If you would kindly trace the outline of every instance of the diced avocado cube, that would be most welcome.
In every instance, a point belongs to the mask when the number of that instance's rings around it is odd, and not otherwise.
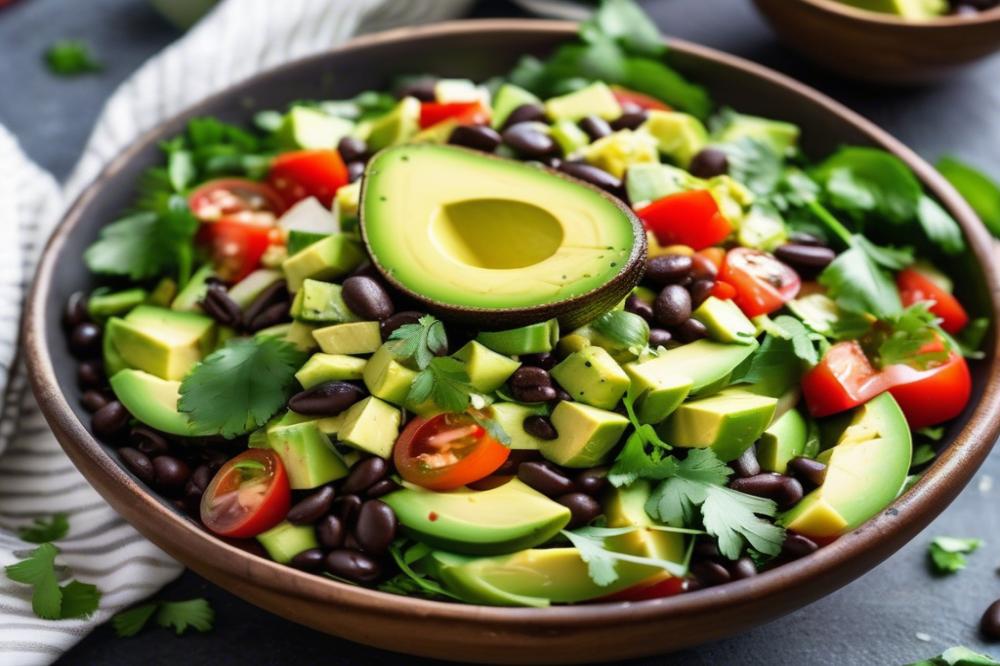
[[[354,220],[358,217],[358,213],[360,200],[360,187],[361,181],[359,180],[352,183],[340,187],[335,195],[333,213],[335,219],[342,230],[353,225],[344,225],[348,220]]]
[[[148,295],[145,289],[139,288],[133,288],[115,292],[97,290],[88,298],[87,309],[92,318],[102,320],[110,316],[120,315],[145,302]]]
[[[396,360],[391,343],[382,345],[369,359],[364,369],[363,375],[364,383],[372,395],[397,405],[404,405],[411,386],[416,377],[417,373]]]
[[[293,106],[285,115],[283,122],[276,132],[277,141],[283,149],[335,149],[342,138],[350,134],[354,128],[354,124],[349,120],[324,113],[319,110],[302,106]]]
[[[636,385],[638,398],[636,406],[636,416],[641,423],[654,424],[661,422],[677,409],[690,393],[693,385],[692,379],[684,374],[679,374],[658,366],[648,366],[642,363],[631,363],[624,366],[625,371]]]
[[[624,177],[627,170],[639,164],[648,163],[659,163],[656,139],[647,133],[623,129],[596,141],[583,149],[582,155],[587,162],[604,170],[620,179]]]
[[[471,386],[481,393],[491,393],[504,384],[511,375],[520,367],[521,363],[505,355],[497,353],[477,341],[470,341],[455,353],[454,357],[464,363]]]
[[[332,212],[327,208],[315,197],[310,196],[297,202],[281,216],[277,223],[278,227],[287,232],[297,231],[324,234],[332,234],[340,231]]]
[[[297,292],[291,308],[291,313],[296,319],[312,323],[337,323],[354,321],[358,319],[345,304],[341,295],[341,286],[337,284],[310,279],[305,279],[303,283],[301,289]]]
[[[797,409],[791,409],[773,422],[764,432],[757,446],[756,455],[763,470],[782,474],[786,472],[788,462],[794,458],[803,455],[807,438],[808,428],[806,421]]]
[[[630,201],[637,207],[643,204],[657,200],[669,195],[689,190],[698,186],[704,182],[696,178],[683,169],[670,165],[656,163],[643,163],[634,165],[627,170],[625,181],[626,190]]]
[[[405,142],[418,132],[420,128],[419,122],[421,107],[420,101],[413,97],[403,97],[391,111],[373,121],[366,140],[369,147],[373,152],[388,146]]]
[[[329,236],[329,233],[325,233],[297,230],[292,230],[288,231],[287,244],[287,252],[291,255],[295,254],[320,241]]]
[[[321,350],[328,354],[365,355],[375,353],[382,343],[379,321],[358,321],[332,325],[314,330],[313,335]]]
[[[604,82],[595,82],[573,92],[548,99],[544,105],[547,116],[554,121],[563,120],[577,121],[586,116],[593,115],[608,120],[617,119],[622,113],[621,106],[611,89]]]
[[[168,277],[162,277],[148,295],[146,303],[160,307],[169,307],[178,292],[177,282],[172,278]]]
[[[312,331],[315,326],[297,321],[292,321],[294,322],[278,324],[255,333],[255,337],[274,337],[279,338],[294,345],[299,351],[310,352],[317,348],[317,346],[312,336]]]
[[[530,434],[524,429],[524,422],[527,417],[535,415],[545,415],[545,408],[525,405],[515,403],[495,402],[491,407],[494,420],[500,425],[510,438],[510,449],[515,450],[539,450],[545,441]]]
[[[677,533],[643,528],[661,525],[648,516],[645,507],[652,494],[653,486],[649,480],[640,479],[627,486],[609,489],[602,498],[602,508],[609,528],[635,527],[640,528],[633,531],[606,539],[605,546],[610,550],[621,552],[636,556],[652,558],[679,563],[685,562],[685,540],[683,535]]]
[[[773,250],[787,241],[788,235],[784,221],[776,210],[767,206],[753,206],[748,213],[739,222],[738,240],[740,245],[769,251]]]
[[[741,389],[731,388],[714,395],[682,404],[658,429],[667,441],[676,446],[688,448],[712,448],[720,459],[727,462],[737,458],[758,439],[770,423],[774,414],[777,402],[775,398],[755,394]]]
[[[203,299],[208,286],[208,279],[215,277],[215,272],[213,266],[205,265],[195,272],[176,296],[170,306],[171,310],[186,312],[200,312],[199,302]]]
[[[400,410],[373,396],[369,396],[350,407],[344,414],[337,431],[337,438],[339,442],[363,452],[386,459],[392,456],[393,447],[398,436],[401,419]]]
[[[205,316],[187,312],[180,312],[147,305],[140,305],[132,310],[123,320],[116,322],[111,343],[127,366],[143,370],[164,379],[181,380],[200,359],[213,348],[215,337],[215,324],[213,320]]]
[[[326,434],[319,429],[314,420],[300,423],[269,428],[268,435],[269,446],[281,457],[292,489],[305,489],[314,488],[346,476],[350,470],[332,445]]]
[[[561,401],[553,411],[550,419],[558,434],[556,440],[547,440],[541,445],[539,450],[545,458],[559,465],[577,468],[593,467],[606,461],[608,455],[618,442],[629,423],[628,419],[617,413],[597,408],[577,402]]]
[[[117,329],[121,327],[124,323],[123,319],[116,317],[112,317],[105,323],[104,336],[102,342],[102,358],[106,375],[111,378],[118,372],[129,367],[128,363],[122,357],[115,346],[114,341],[118,335]]]
[[[407,143],[414,144],[446,144],[455,128],[461,124],[457,119],[445,119],[430,126],[422,130],[412,137]]]
[[[565,358],[593,344],[590,338],[590,332],[584,327],[574,332],[561,337],[557,345],[556,350],[557,355],[561,358]]]
[[[573,154],[587,146],[590,142],[588,135],[580,128],[578,124],[570,120],[560,120],[555,123],[552,128],[550,134],[553,139],[560,145],[564,154],[568,156]]]
[[[305,389],[330,381],[358,380],[362,378],[367,361],[362,358],[337,354],[317,353],[312,355],[300,369],[296,372],[295,377]]]
[[[629,377],[625,372],[604,348],[592,345],[570,355],[551,370],[551,375],[575,400],[604,409],[613,409],[618,403],[629,387],[630,381]]]
[[[357,240],[345,234],[334,234],[289,257],[282,262],[282,268],[286,277],[290,291],[297,293],[306,279],[322,280],[335,279],[353,270],[364,259],[364,254]]]
[[[282,274],[279,270],[267,269],[257,269],[234,285],[228,291],[228,296],[243,309],[247,308],[268,288],[283,278]]]
[[[779,155],[783,156],[797,144],[800,132],[799,128],[791,123],[756,116],[734,113],[729,116],[729,120],[721,130],[717,132],[713,139],[720,143],[733,143],[745,138],[753,139],[765,144]]]
[[[644,131],[656,139],[659,152],[680,166],[687,167],[694,155],[701,151],[708,144],[708,131],[699,119],[689,114],[673,111],[650,110],[647,119],[638,130]]]
[[[477,341],[496,352],[510,356],[550,352],[559,340],[559,326],[556,318],[546,321],[528,325],[520,328],[498,331],[481,331],[477,336]]]
[[[491,124],[494,129],[502,127],[512,111],[525,104],[540,104],[541,100],[534,94],[518,86],[508,83],[504,83],[499,88],[494,96],[492,105],[493,109]]]
[[[256,538],[266,550],[271,559],[280,564],[288,564],[297,555],[305,551],[319,547],[313,525],[295,525],[287,521],[283,521],[274,527],[260,534]]]
[[[732,300],[723,300],[710,295],[690,316],[705,325],[708,332],[709,337],[720,342],[729,343],[748,344],[754,341],[756,337],[756,327]]]

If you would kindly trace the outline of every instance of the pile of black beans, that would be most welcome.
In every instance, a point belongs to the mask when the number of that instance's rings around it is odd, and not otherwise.
[[[261,292],[245,311],[229,297],[226,285],[221,279],[209,278],[204,296],[199,303],[204,313],[220,324],[245,333],[254,333],[273,326],[290,321],[291,298],[284,280],[277,281]]]
[[[597,467],[581,470],[572,470],[561,468],[549,462],[536,458],[525,456],[519,462],[515,460],[517,478],[529,486],[570,509],[571,519],[566,529],[572,529],[589,524],[603,512],[598,498],[607,485],[608,467]]]
[[[710,294],[715,283],[716,269],[714,264],[702,256],[677,253],[648,258],[643,284],[659,291],[652,306],[633,293],[626,301],[625,310],[640,316],[650,324],[650,336],[649,343],[651,347],[671,346],[676,340],[685,344],[707,336],[707,330],[701,322],[691,318],[692,313]]]

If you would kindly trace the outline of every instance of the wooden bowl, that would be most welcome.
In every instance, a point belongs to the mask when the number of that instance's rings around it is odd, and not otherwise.
[[[928,21],[905,21],[892,15],[861,10],[833,0],[752,0],[786,44],[816,62],[848,78],[887,84],[910,84],[928,82],[940,79],[962,66],[1000,50],[1000,7],[972,16],[946,16]]]
[[[749,579],[672,598],[632,603],[595,604],[538,609],[467,606],[400,597],[344,584],[284,567],[211,536],[151,492],[119,464],[113,452],[90,434],[60,322],[62,308],[70,293],[93,284],[79,257],[101,228],[129,205],[141,171],[160,160],[159,142],[180,132],[190,117],[211,114],[233,122],[248,122],[256,108],[279,108],[292,100],[344,96],[385,84],[395,72],[434,72],[443,76],[483,78],[507,71],[522,53],[543,54],[574,35],[575,25],[561,22],[493,20],[450,23],[367,36],[343,47],[264,73],[210,98],[149,132],[110,164],[69,210],[45,249],[27,305],[23,334],[31,383],[46,418],[70,458],[108,502],[149,539],[206,578],[265,609],[317,629],[385,649],[467,662],[566,663],[621,659],[679,649],[737,633],[806,605],[866,572],[920,532],[964,487],[990,450],[1000,430],[1000,372],[995,335],[988,342],[986,360],[975,365],[975,397],[965,414],[948,429],[948,446],[916,487],[871,521],[811,556]],[[718,103],[798,123],[804,128],[804,150],[819,157],[845,143],[881,146],[905,160],[932,194],[959,220],[970,242],[970,257],[955,263],[962,298],[975,313],[995,319],[1000,305],[1000,286],[987,233],[961,198],[938,174],[911,151],[866,120],[811,89],[760,66],[698,45],[674,42],[670,57],[674,65],[715,92]]]

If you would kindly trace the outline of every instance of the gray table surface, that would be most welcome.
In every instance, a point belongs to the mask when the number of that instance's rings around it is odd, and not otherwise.
[[[958,644],[989,651],[977,636],[976,625],[982,610],[1000,594],[996,568],[1000,565],[1000,513],[995,510],[1000,488],[992,489],[992,479],[1000,477],[1000,455],[995,453],[957,501],[919,537],[871,573],[817,603],[746,634],[678,654],[632,662],[637,664],[732,665],[899,665]],[[140,0],[90,0],[86,4],[61,0],[21,0],[0,13],[0,121],[18,136],[24,148],[40,164],[62,178],[69,172],[108,93],[143,61],[179,35]],[[857,85],[830,77],[781,47],[748,3],[741,0],[650,0],[643,3],[665,33],[716,47],[764,63],[816,86],[873,119],[930,160],[949,152],[1000,175],[1000,57],[973,66],[934,87],[899,90]],[[252,607],[189,572],[162,592],[164,598],[208,597],[218,612],[214,632],[177,638],[156,629],[130,639],[116,639],[108,627],[101,627],[63,658],[62,664],[306,664],[428,664],[433,662],[378,651],[316,633]],[[107,66],[101,74],[67,81],[49,76],[39,58],[47,44],[64,37],[87,38]],[[987,545],[971,557],[968,569],[948,578],[934,578],[927,571],[926,547],[933,535],[982,536]],[[493,0],[477,4],[475,16],[517,15],[517,9]]]

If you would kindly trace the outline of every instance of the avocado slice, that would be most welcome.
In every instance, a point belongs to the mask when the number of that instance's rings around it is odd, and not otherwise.
[[[260,534],[256,538],[265,549],[272,560],[281,564],[288,564],[295,556],[304,551],[319,547],[313,526],[309,525],[295,525],[287,521],[283,521],[272,528]]]
[[[435,492],[411,485],[380,498],[393,509],[404,531],[417,540],[456,553],[479,555],[493,555],[512,552],[546,543],[570,521],[570,510],[514,478],[501,486],[485,491],[462,489],[449,492]]]
[[[355,239],[346,234],[330,234],[330,236],[309,246],[284,260],[282,266],[290,292],[298,292],[306,279],[321,280],[335,279],[348,273],[360,264],[364,256],[361,248]]]
[[[804,454],[808,431],[808,426],[806,421],[798,410],[792,408],[775,420],[764,432],[757,446],[756,452],[761,468],[766,471],[785,474],[789,460]]]
[[[641,478],[628,486],[608,490],[603,498],[602,505],[609,528],[636,526],[637,530],[624,534],[607,538],[604,543],[610,550],[680,563],[684,562],[686,556],[685,539],[680,533],[647,529],[661,524],[650,518],[645,507],[652,493],[652,482]]]
[[[291,315],[298,320],[310,323],[337,323],[355,321],[359,318],[351,312],[344,302],[341,293],[341,285],[312,279],[305,279],[295,297],[291,307]]]
[[[380,152],[369,163],[363,183],[360,209],[362,234],[374,264],[390,283],[437,314],[480,327],[487,320],[493,328],[509,328],[558,316],[565,326],[575,327],[612,308],[636,284],[644,253],[645,235],[632,210],[611,195],[546,169],[452,146],[422,144],[398,146]]]
[[[551,421],[558,434],[557,439],[545,441],[540,448],[542,455],[549,460],[563,466],[577,468],[593,467],[605,462],[610,452],[617,444],[629,423],[628,419],[617,413],[576,402],[560,401],[552,412]]]
[[[328,354],[364,355],[375,353],[382,343],[379,321],[359,321],[338,324],[314,330],[312,334],[322,351]]]
[[[207,264],[197,270],[174,298],[170,305],[171,310],[186,312],[200,312],[201,310],[198,304],[204,296],[208,286],[208,279],[215,277],[215,270],[211,264]]]
[[[277,270],[261,268],[254,271],[230,288],[227,293],[230,298],[242,308],[247,308],[268,288],[277,282],[283,279],[282,273]]]
[[[417,372],[397,361],[392,349],[392,344],[386,342],[370,358],[365,366],[363,373],[364,382],[368,390],[372,395],[397,405],[404,405],[411,386],[416,377]]]
[[[689,114],[673,111],[650,110],[646,119],[639,129],[646,132],[656,139],[659,152],[680,166],[687,167],[693,157],[708,144],[708,131],[699,119]]]
[[[562,150],[564,155],[568,156],[573,155],[591,143],[589,136],[581,129],[577,123],[569,120],[560,120],[553,125],[550,131],[550,135],[559,145]]]
[[[521,363],[505,355],[496,353],[477,341],[471,341],[455,352],[454,357],[463,362],[471,386],[481,393],[491,393],[503,385],[512,374],[520,367]]]
[[[585,148],[582,153],[587,162],[604,170],[620,179],[624,177],[627,170],[639,165],[648,163],[659,164],[659,158],[656,139],[646,132],[642,132],[623,129],[597,140]]]
[[[758,141],[766,145],[780,156],[784,155],[797,145],[800,133],[800,129],[792,123],[756,116],[732,113],[722,128],[716,132],[713,138],[717,143],[732,143],[746,138]]]
[[[673,445],[688,448],[712,448],[720,459],[728,462],[737,458],[760,437],[771,422],[777,403],[776,399],[755,394],[739,388],[730,388],[708,397],[698,399],[682,404],[658,429],[664,438]]]
[[[525,104],[540,104],[541,100],[534,94],[518,86],[508,83],[504,83],[498,89],[493,99],[491,124],[494,129],[500,129],[512,111]]]
[[[293,106],[285,115],[284,119],[276,133],[276,138],[280,146],[286,149],[335,149],[341,139],[353,131],[354,125],[351,121],[324,113],[316,109],[302,106]]]
[[[205,316],[188,312],[181,312],[149,305],[140,305],[132,310],[124,319],[117,321],[109,334],[111,338],[110,343],[128,366],[146,371],[164,379],[178,380],[184,377],[201,358],[213,348],[216,330],[215,321]]]
[[[349,470],[347,465],[331,444],[326,434],[321,431],[314,419],[286,425],[280,424],[268,428],[267,439],[269,447],[281,457],[292,489],[311,489],[347,476]]]
[[[413,97],[403,97],[393,109],[373,122],[366,138],[367,145],[374,151],[406,141],[416,134],[420,128],[420,120],[421,104],[419,100]]]
[[[111,317],[105,324],[104,334],[102,342],[102,358],[104,365],[105,372],[109,377],[113,376],[118,372],[129,367],[128,363],[122,357],[114,345],[114,339],[117,334],[115,330],[124,324],[123,319],[116,317]]]
[[[910,468],[912,449],[911,432],[900,408],[890,393],[883,393],[854,411],[848,426],[841,434],[836,444],[819,455],[818,460],[827,464],[826,476],[822,485],[810,493],[794,507],[780,516],[779,521],[788,529],[809,537],[833,538],[857,527],[886,508],[900,493]]]
[[[709,335],[712,339],[725,343],[748,344],[756,341],[756,329],[754,325],[732,300],[722,300],[710,295],[690,316],[705,325]]]
[[[510,356],[515,356],[550,352],[559,341],[559,322],[553,319],[513,329],[498,331],[481,331],[475,339],[493,351]]]
[[[603,347],[591,345],[569,355],[551,370],[551,375],[575,400],[604,409],[614,409],[630,385],[630,378],[625,372]]]
[[[179,399],[180,382],[163,379],[143,371],[134,369],[124,369],[114,374],[109,380],[115,395],[131,415],[141,422],[155,429],[168,434],[188,437],[203,436],[215,434],[211,429],[196,426],[189,420],[187,415],[178,411],[177,404]]]
[[[295,376],[303,388],[307,389],[327,381],[357,380],[362,378],[367,363],[365,359],[346,355],[317,353],[312,355],[300,369],[296,372]]]
[[[929,20],[948,13],[949,6],[947,0],[841,0],[841,1],[858,8],[876,12],[894,14],[908,20]]]
[[[603,82],[597,81],[577,90],[564,95],[549,98],[544,104],[546,115],[554,121],[567,120],[575,122],[586,116],[592,115],[608,120],[614,120],[622,114],[621,106],[610,87]]]
[[[546,414],[546,409],[543,405],[535,406],[522,405],[517,403],[498,402],[491,405],[493,419],[500,425],[510,438],[510,449],[515,450],[539,450],[545,441],[526,432],[524,428],[524,420],[530,416]]]
[[[373,396],[369,396],[353,405],[339,416],[340,420],[336,432],[338,442],[363,452],[388,460],[392,455],[394,445],[399,434],[399,429],[402,417],[399,409]]]

